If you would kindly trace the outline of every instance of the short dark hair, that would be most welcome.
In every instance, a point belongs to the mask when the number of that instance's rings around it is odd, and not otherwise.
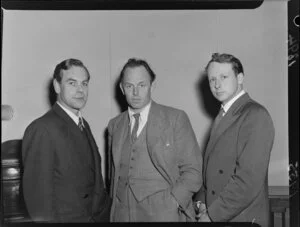
[[[130,58],[127,62],[123,67],[120,74],[120,82],[122,82],[124,77],[124,73],[127,68],[134,68],[142,66],[146,69],[150,76],[150,79],[151,83],[155,80],[156,76],[152,69],[151,69],[149,65],[145,60],[133,58]]]
[[[61,82],[62,78],[62,73],[61,75],[62,70],[68,70],[72,67],[74,66],[81,67],[86,70],[86,71],[88,75],[88,80],[90,79],[90,75],[88,70],[84,64],[80,60],[76,59],[69,58],[71,59],[67,59],[56,65],[53,76],[53,79],[55,79],[59,82]]]
[[[214,62],[223,63],[228,63],[232,65],[232,68],[236,76],[240,73],[244,73],[243,67],[239,59],[238,59],[232,55],[224,53],[222,54],[216,53],[212,54],[211,60],[208,63],[205,69],[206,73],[210,64],[210,63]]]

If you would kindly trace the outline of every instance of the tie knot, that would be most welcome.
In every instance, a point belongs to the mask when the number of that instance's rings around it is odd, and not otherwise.
[[[138,121],[140,116],[140,113],[135,113],[137,114],[133,114],[133,118],[134,117],[136,121]]]
[[[223,116],[224,116],[225,112],[223,107],[221,107],[218,115]]]

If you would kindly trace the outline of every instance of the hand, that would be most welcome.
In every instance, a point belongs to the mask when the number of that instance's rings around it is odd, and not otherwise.
[[[200,212],[198,222],[211,222],[211,220],[208,215],[206,211],[201,213]]]
[[[194,208],[197,215],[205,211],[206,211],[207,207],[206,209],[206,204],[200,201],[196,201],[195,203],[194,201]]]

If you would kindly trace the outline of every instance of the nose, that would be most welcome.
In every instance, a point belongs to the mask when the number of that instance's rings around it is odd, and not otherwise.
[[[83,90],[83,85],[81,84],[77,84],[77,91],[81,91],[81,93],[84,89]]]
[[[216,89],[219,88],[220,88],[220,81],[218,79],[216,80],[214,85]]]
[[[133,95],[137,96],[139,92],[138,89],[138,87],[134,87],[133,90]]]

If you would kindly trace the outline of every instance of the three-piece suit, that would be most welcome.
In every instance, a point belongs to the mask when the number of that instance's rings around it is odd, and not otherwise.
[[[137,222],[146,221],[150,222],[155,221],[195,221],[195,212],[192,205],[192,195],[199,190],[202,182],[202,177],[201,173],[202,165],[202,158],[197,141],[188,117],[184,111],[161,105],[151,101],[147,123],[134,143],[130,139],[130,123],[128,111],[122,113],[110,121],[108,125],[109,137],[109,152],[110,164],[109,168],[110,194],[113,199],[111,214],[111,221],[117,222],[122,221]]]

